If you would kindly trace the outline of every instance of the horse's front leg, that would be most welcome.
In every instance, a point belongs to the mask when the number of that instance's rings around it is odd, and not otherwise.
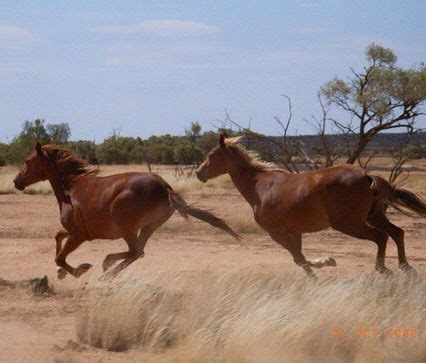
[[[267,231],[272,238],[278,243],[289,251],[293,258],[295,263],[303,268],[307,275],[312,278],[317,278],[310,267],[314,267],[310,261],[307,261],[305,257],[302,252],[302,235],[295,233],[290,233],[281,228],[275,228],[267,230]]]
[[[57,233],[55,237],[56,243],[56,250],[55,259],[58,255],[62,248],[62,242],[65,238],[69,236],[68,230],[62,229],[57,232]],[[57,275],[58,279],[62,279],[66,277],[66,270],[62,267],[57,266]]]
[[[58,278],[63,279],[66,275],[66,271],[72,275],[77,278],[89,270],[93,265],[86,263],[80,264],[76,269],[66,263],[66,257],[80,245],[85,240],[78,239],[68,233],[65,237],[65,242],[63,246],[60,250],[55,259],[55,261],[58,267]]]

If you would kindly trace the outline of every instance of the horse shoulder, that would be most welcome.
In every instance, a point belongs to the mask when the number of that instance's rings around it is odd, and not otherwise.
[[[65,203],[61,206],[60,221],[63,227],[72,235],[74,239],[82,241],[90,239],[87,233],[86,225],[82,216],[81,210],[77,202],[74,199],[74,203]]]

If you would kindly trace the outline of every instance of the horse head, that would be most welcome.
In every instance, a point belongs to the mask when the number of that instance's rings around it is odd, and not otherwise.
[[[19,190],[24,190],[28,186],[43,180],[47,179],[52,167],[51,163],[47,154],[43,149],[42,145],[38,141],[35,148],[35,150],[26,158],[25,163],[19,172],[14,179],[14,183],[15,187]]]
[[[228,152],[227,147],[225,140],[226,136],[222,133],[219,139],[219,145],[215,146],[207,155],[206,158],[196,171],[196,174],[199,180],[204,183],[208,180],[228,172],[227,160],[228,160],[227,156]]]

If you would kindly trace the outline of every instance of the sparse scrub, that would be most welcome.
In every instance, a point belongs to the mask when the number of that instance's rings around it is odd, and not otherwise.
[[[153,275],[148,270],[136,280],[127,277],[127,281],[115,281],[109,284],[95,283],[87,289],[83,297],[83,313],[77,320],[77,335],[84,342],[110,350],[137,349],[160,350],[171,361],[185,362],[198,361],[242,362],[269,361],[358,361],[419,361],[426,356],[424,337],[426,301],[426,284],[423,275],[413,280],[402,274],[389,279],[374,275],[348,279],[335,279],[325,278],[315,282],[301,275],[265,273],[255,274],[239,271],[202,275],[196,280],[188,280],[188,276]],[[398,328],[402,335],[397,337]]]

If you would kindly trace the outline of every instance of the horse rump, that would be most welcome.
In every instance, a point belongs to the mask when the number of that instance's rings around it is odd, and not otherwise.
[[[383,198],[386,204],[409,216],[412,215],[406,210],[410,210],[421,217],[426,217],[426,204],[421,197],[407,190],[398,188],[379,176],[372,175],[368,175],[371,181],[371,187],[370,187],[378,198]]]

